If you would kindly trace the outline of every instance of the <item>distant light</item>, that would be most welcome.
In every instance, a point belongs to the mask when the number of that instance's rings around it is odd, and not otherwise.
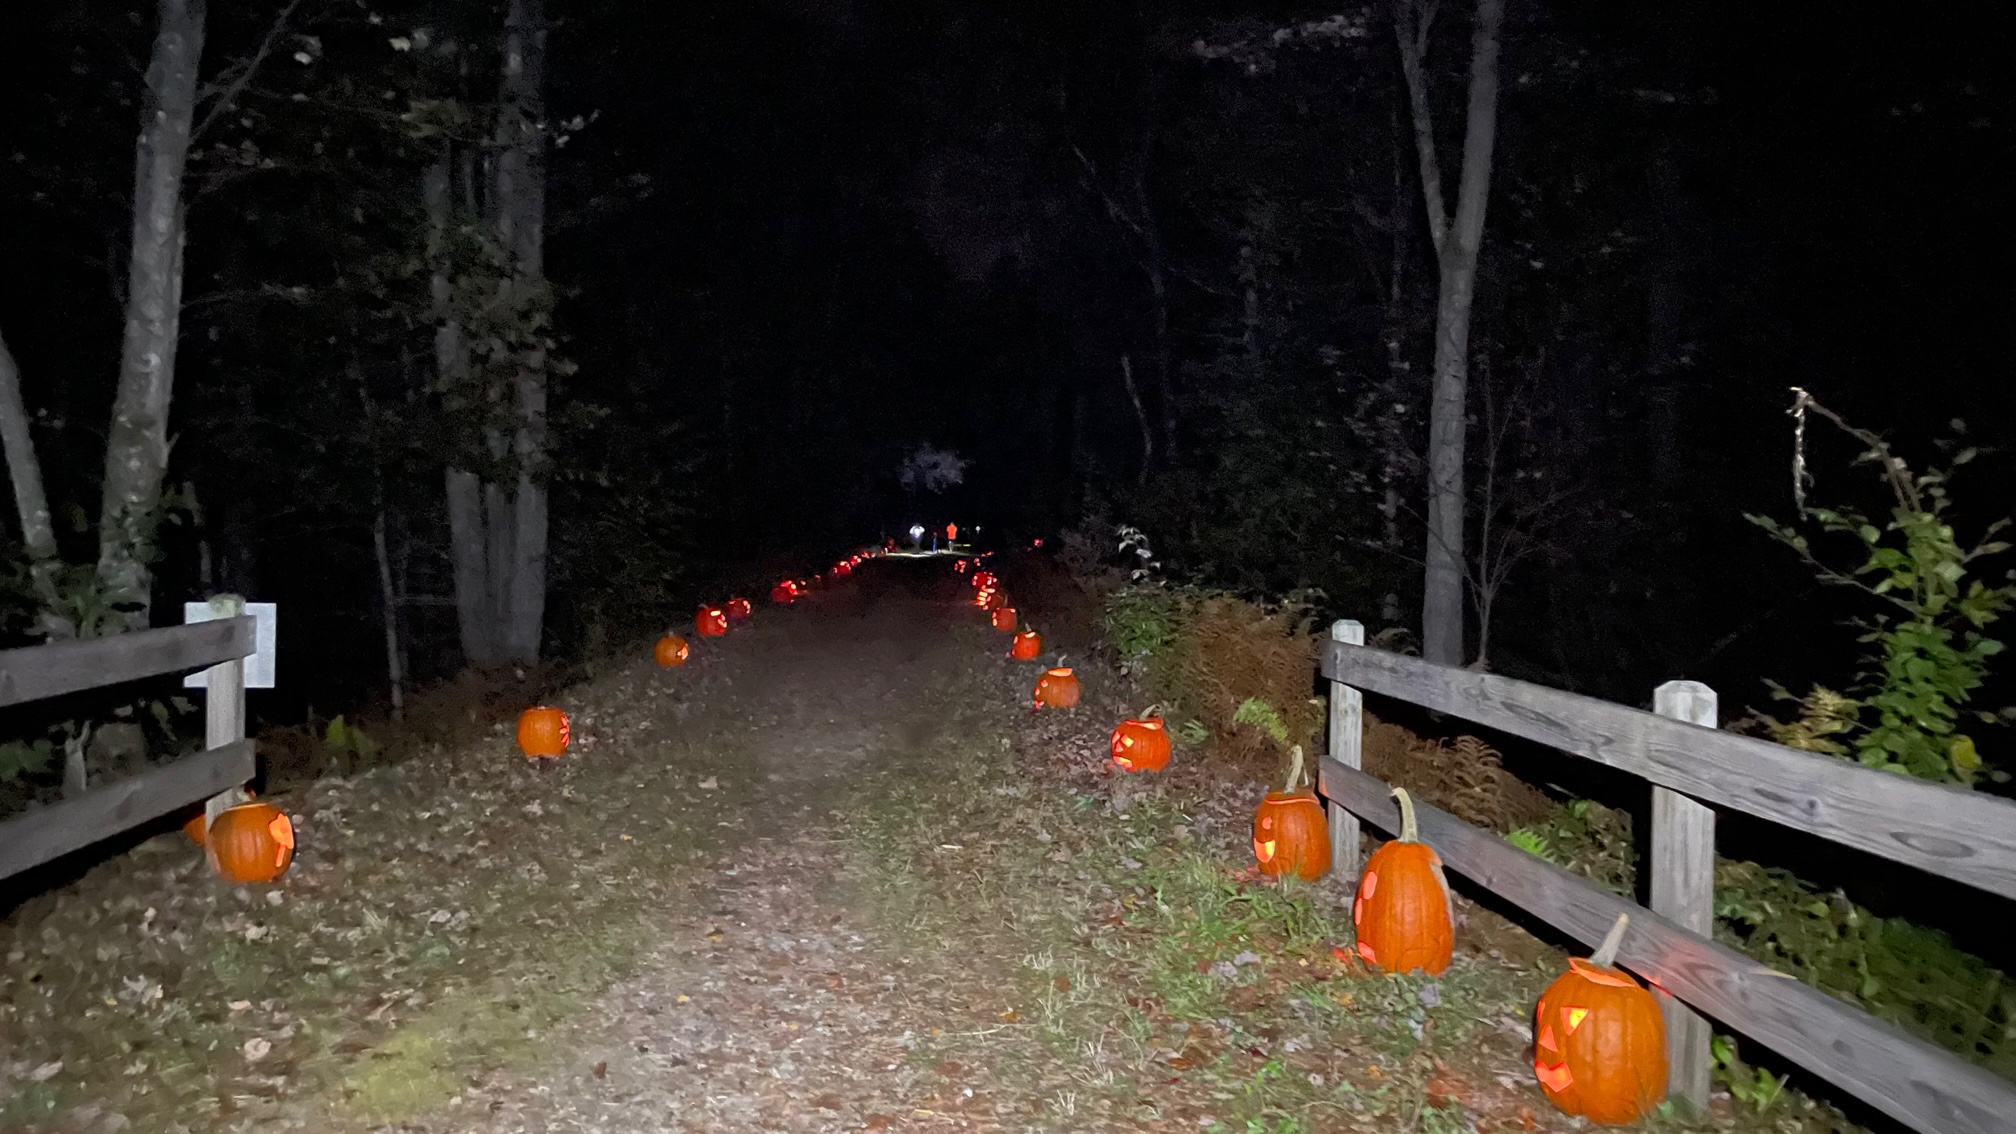
[[[925,533],[926,529],[920,524],[913,524],[908,530],[913,541],[920,540]]]

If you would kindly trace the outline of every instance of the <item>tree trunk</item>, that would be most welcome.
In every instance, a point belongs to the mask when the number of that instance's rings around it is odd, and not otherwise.
[[[42,608],[41,629],[52,638],[75,632],[60,613],[62,604],[55,577],[62,565],[37,455],[33,445],[32,430],[21,389],[19,369],[4,339],[0,336],[0,438],[21,526],[23,547],[30,565],[31,582]]]
[[[466,664],[482,667],[497,665],[502,659],[489,584],[481,482],[476,473],[450,464],[444,475],[444,495],[450,531],[450,554],[461,647]],[[454,400],[469,397],[469,363],[449,259],[455,212],[453,188],[455,163],[450,147],[445,144],[423,179],[423,199],[429,227],[430,290],[435,318],[434,352],[437,383]]]
[[[498,239],[511,258],[511,284],[523,310],[544,290],[543,259],[545,196],[543,82],[547,33],[541,0],[511,0],[505,32],[496,175]],[[506,601],[505,644],[512,661],[537,662],[542,638],[549,517],[545,472],[546,451],[547,363],[544,350],[534,345],[522,357],[515,380],[517,424],[511,447],[517,478],[511,496],[509,553],[502,598]]]
[[[120,376],[108,433],[101,516],[98,576],[110,600],[120,605],[124,627],[134,630],[148,626],[153,555],[169,446],[167,433],[182,296],[184,221],[182,182],[189,150],[204,32],[205,0],[158,0],[159,23],[146,78],[146,92],[136,157],[134,214]]]
[[[1464,654],[1465,454],[1470,316],[1488,195],[1496,121],[1499,49],[1504,0],[1478,0],[1473,38],[1468,102],[1457,208],[1453,220],[1431,216],[1430,231],[1436,237],[1440,273],[1430,418],[1428,506],[1422,642],[1426,660],[1460,666]],[[1422,66],[1422,41],[1409,36],[1403,24],[1401,39],[1403,66],[1415,112],[1425,198],[1431,209],[1439,205],[1439,183]]]

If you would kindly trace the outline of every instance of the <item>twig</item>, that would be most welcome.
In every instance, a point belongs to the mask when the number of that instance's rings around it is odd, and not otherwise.
[[[192,144],[201,138],[207,130],[222,114],[226,113],[270,54],[276,42],[285,31],[292,15],[303,0],[291,0],[278,15],[252,56],[240,63],[238,73],[221,89],[214,83],[207,93],[212,94],[216,100],[191,134]]]

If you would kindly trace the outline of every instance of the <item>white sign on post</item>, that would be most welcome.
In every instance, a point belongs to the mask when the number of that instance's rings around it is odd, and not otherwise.
[[[273,688],[275,684],[276,629],[277,607],[275,603],[245,603],[245,612],[255,619],[255,653],[245,659],[245,688]],[[184,602],[185,625],[212,620],[216,617],[208,602]],[[207,688],[207,670],[199,670],[184,677],[184,688]]]

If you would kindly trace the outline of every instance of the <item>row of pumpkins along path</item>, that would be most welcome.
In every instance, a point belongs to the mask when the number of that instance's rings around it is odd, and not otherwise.
[[[223,879],[238,884],[272,884],[287,872],[297,848],[294,822],[276,805],[258,799],[254,791],[241,787],[225,794],[222,809],[206,808],[190,816],[183,827],[189,840],[203,849],[212,868]],[[525,708],[517,720],[516,739],[520,753],[544,768],[566,754],[571,741],[571,719],[563,706],[539,705]],[[889,551],[886,547],[860,549],[835,563],[827,572],[779,580],[770,591],[772,607],[787,608],[821,586],[849,578],[858,566]],[[702,641],[726,638],[731,627],[753,618],[754,606],[748,598],[737,595],[722,603],[702,605],[696,612],[691,634]],[[654,661],[662,669],[682,668],[692,656],[693,641],[675,629],[664,634],[653,646]]]
[[[1560,1111],[1603,1125],[1634,1124],[1660,1111],[1668,1081],[1663,1014],[1654,994],[1613,964],[1630,920],[1621,914],[1600,947],[1588,958],[1575,958],[1534,1004],[1533,1076],[1540,1091]],[[1456,922],[1453,899],[1439,854],[1419,840],[1412,800],[1403,788],[1393,790],[1401,818],[1399,834],[1368,857],[1356,885],[1352,905],[1355,953],[1368,968],[1389,973],[1441,976],[1453,961]],[[1324,804],[1314,790],[1301,746],[1291,746],[1289,775],[1281,789],[1267,791],[1254,810],[1251,841],[1257,876],[1317,882],[1330,873],[1333,856]],[[1108,741],[1113,767],[1123,774],[1153,774],[1167,769],[1173,752],[1167,722],[1151,708],[1114,726]],[[1043,643],[1035,629],[1021,627],[996,575],[976,560],[959,560],[953,570],[970,574],[974,605],[987,612],[995,630],[1016,633],[1009,656],[1018,660],[1037,660]],[[1082,696],[1079,678],[1061,659],[1037,678],[1032,693],[1032,711],[1076,709]],[[1281,731],[1266,706],[1249,701],[1236,717]]]

